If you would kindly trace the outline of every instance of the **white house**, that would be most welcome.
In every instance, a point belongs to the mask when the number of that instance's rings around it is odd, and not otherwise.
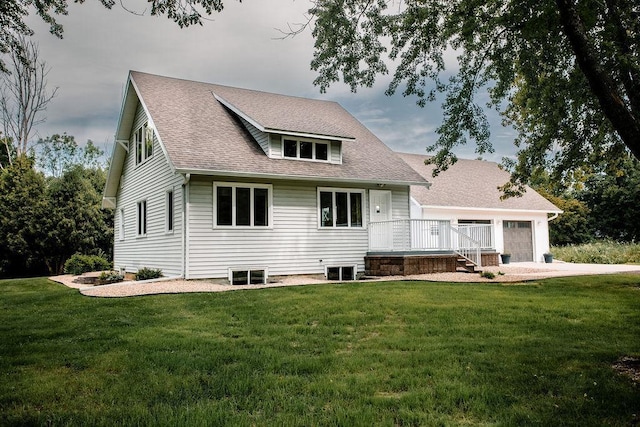
[[[132,273],[143,267],[160,268],[166,276],[181,276],[185,278],[227,278],[234,283],[255,283],[265,281],[268,276],[299,274],[323,274],[330,278],[351,279],[365,269],[365,258],[370,251],[369,224],[391,219],[408,220],[410,216],[409,188],[423,186],[428,182],[337,103],[275,94],[165,77],[130,71],[116,133],[116,138],[103,199],[103,206],[115,210],[114,267]]]
[[[481,243],[482,249],[492,249],[498,252],[511,254],[511,262],[527,261],[544,262],[543,254],[549,251],[549,235],[548,222],[558,216],[562,211],[528,186],[522,197],[513,197],[501,200],[501,191],[497,188],[509,181],[510,175],[493,162],[460,159],[446,171],[441,173],[436,177],[432,177],[433,165],[425,165],[428,156],[402,153],[398,155],[416,171],[431,182],[431,186],[428,190],[420,186],[411,186],[411,218],[433,221],[431,230],[438,235],[437,227],[450,226],[462,230]]]

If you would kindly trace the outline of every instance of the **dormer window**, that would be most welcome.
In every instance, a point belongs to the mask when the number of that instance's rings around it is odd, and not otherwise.
[[[286,138],[283,141],[283,153],[285,158],[308,160],[328,161],[329,157],[329,144],[325,142],[320,142],[305,140]]]

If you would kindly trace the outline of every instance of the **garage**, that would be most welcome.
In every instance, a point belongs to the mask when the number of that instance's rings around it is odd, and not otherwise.
[[[533,261],[533,247],[532,222],[528,221],[503,221],[504,253],[511,253],[511,262],[522,262]]]

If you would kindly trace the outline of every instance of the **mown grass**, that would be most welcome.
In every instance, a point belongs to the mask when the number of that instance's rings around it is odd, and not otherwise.
[[[640,412],[640,389],[610,367],[622,355],[640,356],[640,275],[610,276],[554,279],[520,285],[405,282],[337,284],[209,294],[162,295],[121,299],[92,299],[45,279],[0,281],[0,425],[365,425],[626,425],[637,423]]]
[[[621,243],[610,241],[598,241],[596,242],[578,245],[556,246],[552,247],[551,252],[554,258],[568,262],[579,263],[620,264],[640,264],[640,243]]]

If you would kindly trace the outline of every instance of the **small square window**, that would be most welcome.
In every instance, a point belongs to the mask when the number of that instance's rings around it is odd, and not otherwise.
[[[248,283],[248,277],[249,279],[248,271],[242,270],[240,271],[233,271],[232,274],[232,285],[247,285]]]
[[[300,158],[305,159],[312,159],[313,157],[313,144],[314,143],[310,142],[301,141],[300,144]]]

